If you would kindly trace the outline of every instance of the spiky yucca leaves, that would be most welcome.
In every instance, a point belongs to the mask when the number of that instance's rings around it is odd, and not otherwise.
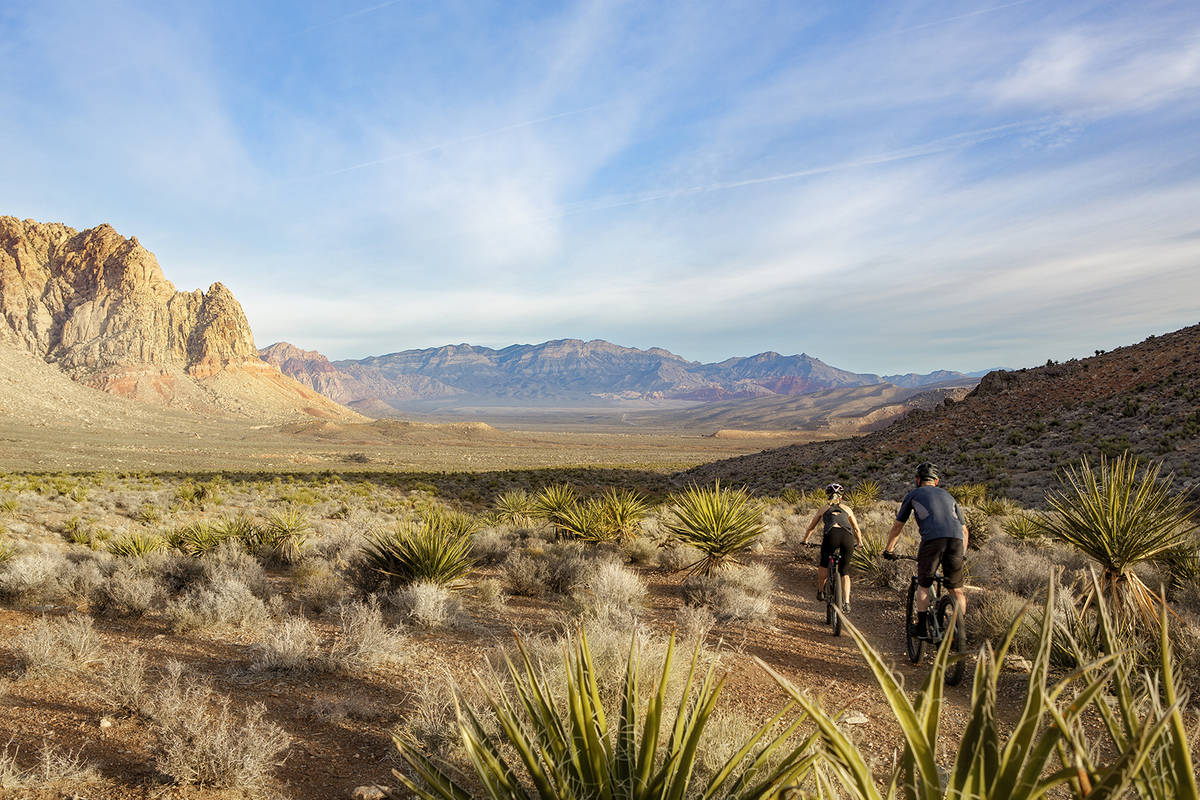
[[[1047,493],[1047,501],[1054,513],[1037,518],[1038,527],[1046,535],[1067,542],[1097,562],[1102,570],[1101,587],[1112,611],[1120,618],[1136,614],[1151,625],[1158,616],[1158,598],[1132,571],[1137,564],[1158,558],[1189,542],[1195,526],[1190,522],[1184,496],[1171,493],[1170,480],[1158,481],[1162,464],[1152,464],[1142,470],[1138,460],[1127,453],[1113,460],[1102,457],[1098,468],[1094,469],[1085,457],[1078,467],[1068,468],[1062,477],[1063,488]]]
[[[1022,712],[1004,734],[997,719],[999,669],[1021,621],[1017,620],[996,652],[986,642],[979,651],[968,719],[943,786],[939,773],[937,736],[943,699],[943,679],[950,660],[950,635],[943,640],[931,670],[914,703],[905,693],[900,680],[859,630],[847,621],[843,624],[858,645],[885,694],[903,734],[905,750],[885,792],[876,783],[866,755],[812,699],[762,662],[758,661],[817,724],[824,747],[825,757],[837,783],[853,798],[891,800],[899,795],[912,800],[941,800],[945,798],[980,800],[1036,800],[1055,790],[1077,798],[1117,798],[1149,768],[1158,753],[1182,759],[1171,766],[1170,792],[1142,794],[1143,800],[1196,796],[1187,744],[1171,679],[1158,704],[1146,703],[1130,712],[1128,736],[1114,732],[1115,752],[1102,764],[1087,737],[1080,717],[1090,706],[1115,724],[1120,722],[1102,693],[1120,675],[1122,653],[1095,660],[1049,687],[1051,643],[1054,635],[1053,615],[1043,614]],[[1047,591],[1046,607],[1054,607],[1054,584]]]
[[[252,547],[259,537],[259,530],[254,520],[244,513],[224,515],[214,526],[216,533],[223,539],[232,539],[241,543],[247,547]]]
[[[535,516],[536,508],[535,499],[522,489],[518,489],[498,495],[493,502],[494,513],[498,521],[502,523],[515,526],[525,524]]]
[[[987,488],[985,484],[978,483],[976,484],[963,484],[945,487],[948,492],[963,506],[979,506],[986,502],[987,492]]]
[[[583,502],[575,503],[558,512],[555,521],[560,531],[584,541],[595,542],[608,541],[615,538],[615,534],[609,525],[606,517],[604,504],[593,499]]]
[[[471,551],[472,530],[464,530],[465,522],[450,515],[434,514],[419,522],[405,522],[392,529],[369,533],[363,551],[369,568],[394,586],[407,586],[420,580],[444,586],[454,586],[475,564]]]
[[[669,642],[660,678],[645,701],[638,685],[639,661],[636,638],[632,641],[616,720],[606,716],[586,634],[580,631],[576,643],[565,647],[566,676],[565,697],[560,697],[519,641],[520,665],[507,660],[508,682],[495,674],[491,688],[486,687],[488,709],[500,730],[483,724],[483,712],[456,700],[459,734],[486,798],[512,800],[536,796],[544,800],[680,800],[685,797],[747,799],[771,798],[805,778],[813,764],[812,735],[794,742],[793,735],[805,718],[794,714],[795,703],[787,704],[749,739],[703,787],[691,788],[701,738],[722,692],[724,678],[716,676],[714,663],[701,678],[697,645],[675,710],[674,721],[668,728],[667,682],[674,650],[674,638]],[[427,757],[416,743],[397,738],[396,746],[416,777],[394,773],[407,789],[424,800],[466,800],[472,796],[455,778],[447,764]],[[510,764],[508,752],[517,756]]]
[[[0,565],[12,559],[15,555],[16,549],[11,543],[1,540],[0,541]]]
[[[714,569],[736,561],[736,553],[753,544],[765,528],[760,509],[744,488],[735,489],[723,488],[718,480],[712,488],[702,488],[694,484],[674,498],[665,527],[681,541],[700,550],[705,555],[689,567],[690,571],[708,575]]]
[[[469,537],[480,529],[481,523],[478,518],[469,513],[440,506],[434,506],[422,511],[419,516],[422,523],[427,527],[444,531],[455,536]]]
[[[167,544],[191,556],[199,557],[220,547],[227,537],[223,531],[205,521],[197,521],[173,531],[167,538]]]
[[[124,535],[109,542],[107,548],[109,552],[116,556],[136,558],[142,558],[151,553],[166,548],[167,544],[164,540],[157,536],[142,532],[136,531]]]
[[[559,527],[558,520],[562,513],[578,502],[574,488],[568,484],[554,484],[540,489],[534,497],[534,516],[546,520],[555,527]]]
[[[599,499],[606,526],[616,541],[625,542],[633,538],[637,532],[640,522],[650,509],[643,495],[633,490],[610,487],[601,494]]]
[[[878,499],[880,495],[880,488],[878,483],[870,479],[859,482],[846,496],[846,501],[854,510],[864,510],[872,506]]]
[[[307,541],[312,531],[312,527],[305,514],[295,507],[289,507],[282,510],[270,513],[257,529],[253,547],[257,554],[288,564],[293,563],[299,559],[307,546]]]
[[[1043,533],[1036,516],[1028,512],[1021,512],[1006,517],[1002,524],[1002,529],[1007,536],[1022,541],[1035,541],[1042,537]]]
[[[864,530],[861,543],[853,551],[851,557],[851,566],[853,570],[873,582],[886,584],[888,574],[885,568],[882,555],[886,542],[886,535],[880,532],[869,530]]]

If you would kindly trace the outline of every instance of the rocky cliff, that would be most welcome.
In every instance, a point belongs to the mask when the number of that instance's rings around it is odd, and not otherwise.
[[[214,282],[207,291],[179,292],[164,276],[155,257],[133,237],[126,239],[107,224],[80,232],[61,224],[0,217],[0,337],[52,364],[77,382],[136,399],[200,411],[222,411],[260,419],[306,415],[353,419],[349,411],[279,373],[259,358],[250,327],[239,303],[225,286]]]

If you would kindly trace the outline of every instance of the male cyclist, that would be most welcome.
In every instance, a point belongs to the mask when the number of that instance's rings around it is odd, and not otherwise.
[[[902,502],[884,548],[884,558],[894,558],[894,548],[909,517],[915,510],[921,541],[917,557],[918,590],[916,596],[916,608],[918,612],[917,633],[921,638],[928,638],[929,589],[938,565],[942,567],[946,586],[953,597],[960,617],[966,611],[966,598],[962,589],[963,573],[963,557],[969,541],[969,533],[961,507],[947,491],[938,487],[939,479],[937,467],[926,461],[917,467],[917,487],[909,492]]]
[[[828,576],[828,561],[834,550],[840,550],[841,556],[839,570],[844,587],[845,610],[849,611],[851,585],[850,564],[855,545],[861,544],[861,533],[853,511],[841,503],[844,490],[839,483],[831,483],[826,488],[828,503],[814,515],[805,533],[802,543],[806,543],[819,522],[824,521],[823,536],[821,544],[816,587],[818,600],[821,600],[821,591]]]

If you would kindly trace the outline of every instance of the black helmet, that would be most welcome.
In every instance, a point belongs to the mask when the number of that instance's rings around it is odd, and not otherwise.
[[[917,468],[917,477],[919,481],[931,480],[938,479],[939,473],[938,467],[930,462],[922,462]]]
[[[839,495],[844,493],[844,487],[838,483],[830,483],[825,490],[828,497],[832,497],[835,495]]]

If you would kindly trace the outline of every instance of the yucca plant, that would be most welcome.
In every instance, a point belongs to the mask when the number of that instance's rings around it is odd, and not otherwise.
[[[853,550],[851,557],[851,565],[852,569],[873,582],[886,584],[888,574],[885,570],[882,554],[886,543],[886,535],[870,530],[865,530],[863,534],[861,543]]]
[[[254,543],[254,550],[261,556],[265,556],[287,564],[297,561],[307,546],[307,540],[313,530],[305,514],[293,506],[279,511],[269,513],[262,524],[257,527]]]
[[[445,586],[452,586],[473,567],[475,562],[471,554],[471,533],[456,532],[446,525],[432,525],[409,521],[392,529],[368,534],[363,553],[369,568],[394,586],[406,586],[421,580]]]
[[[221,530],[204,521],[197,521],[175,530],[167,537],[167,544],[191,556],[199,557],[218,548],[227,538]]]
[[[480,520],[472,514],[440,506],[433,506],[422,511],[419,515],[420,522],[427,527],[441,530],[453,535],[468,537],[478,531],[481,526]]]
[[[523,488],[499,494],[493,501],[493,511],[498,522],[515,526],[526,524],[535,514],[535,501]]]
[[[604,504],[593,499],[583,502],[578,502],[560,511],[556,518],[556,524],[560,531],[580,540],[596,543],[616,539],[616,534],[608,524]]]
[[[8,542],[0,540],[0,565],[12,559],[15,555],[16,551],[14,546]]]
[[[574,488],[568,484],[554,484],[540,489],[534,497],[534,516],[546,520],[552,525],[558,527],[558,519],[561,513],[578,502]]]
[[[238,541],[248,548],[252,547],[259,538],[259,530],[253,519],[243,513],[225,515],[213,526],[217,534],[223,539]]]
[[[1172,789],[1183,786],[1184,792],[1142,795],[1147,800],[1165,800],[1176,797],[1195,798],[1195,782],[1175,694],[1165,689],[1159,706],[1144,705],[1138,713],[1130,706],[1129,735],[1113,734],[1118,748],[1101,764],[1080,720],[1090,706],[1104,715],[1109,703],[1101,694],[1120,674],[1121,652],[1093,661],[1050,686],[1050,655],[1054,633],[1053,614],[1043,614],[1022,711],[1011,725],[1001,726],[997,720],[999,671],[1020,623],[1019,617],[997,651],[985,642],[978,654],[967,722],[948,770],[942,773],[937,758],[944,675],[950,662],[950,635],[943,641],[930,672],[913,702],[904,692],[902,682],[857,628],[847,621],[843,623],[864,655],[895,716],[903,736],[905,750],[885,790],[877,784],[865,753],[814,700],[758,659],[761,665],[818,725],[826,760],[838,786],[854,799],[891,800],[899,795],[912,800],[968,798],[975,800],[1033,800],[1055,790],[1079,798],[1116,798],[1130,786],[1158,754],[1182,759],[1171,766]],[[1054,608],[1054,583],[1047,590],[1046,607]],[[1192,776],[1189,794],[1184,772]],[[1106,714],[1116,722],[1116,711]]]
[[[987,488],[985,484],[979,483],[974,484],[963,484],[946,487],[947,491],[951,494],[960,505],[967,506],[979,506],[986,502],[987,494]]]
[[[1021,512],[1006,517],[1002,524],[1002,529],[1007,536],[1022,541],[1035,541],[1043,536],[1042,529],[1035,515],[1031,513]]]
[[[1108,601],[1110,608],[1119,618],[1137,614],[1152,625],[1158,614],[1158,596],[1143,583],[1132,569],[1140,563],[1157,559],[1190,542],[1196,526],[1190,521],[1185,497],[1171,492],[1170,479],[1159,481],[1161,464],[1152,464],[1143,470],[1137,459],[1127,453],[1112,460],[1102,457],[1098,468],[1093,468],[1086,458],[1076,467],[1067,468],[1061,479],[1063,488],[1047,493],[1047,502],[1054,513],[1036,518],[1038,527],[1043,534],[1066,542],[1096,561],[1102,571],[1100,589]]]
[[[711,489],[693,485],[675,497],[665,527],[681,541],[698,549],[705,555],[687,568],[691,571],[707,575],[714,569],[736,561],[736,554],[754,543],[765,528],[760,509],[744,488],[735,489],[723,488],[718,480]]]
[[[633,538],[638,530],[640,522],[648,512],[649,506],[642,494],[631,490],[610,487],[601,494],[599,500],[606,527],[617,541],[626,542]]]
[[[581,630],[575,643],[564,648],[566,687],[559,693],[518,640],[520,665],[507,660],[507,682],[495,674],[490,687],[485,686],[487,709],[476,709],[457,698],[457,727],[485,798],[559,800],[593,798],[608,800],[681,800],[685,797],[742,799],[775,797],[807,776],[816,757],[811,737],[793,736],[805,717],[794,714],[795,704],[789,703],[756,731],[703,786],[692,787],[701,739],[717,705],[725,678],[715,675],[715,662],[701,677],[697,644],[669,726],[667,686],[674,650],[674,637],[669,643],[661,674],[645,700],[638,686],[639,656],[635,638],[631,645],[616,719],[610,720],[600,699],[604,688],[599,685],[586,635]],[[408,790],[424,800],[465,800],[473,796],[445,762],[425,756],[418,743],[396,738],[397,749],[414,774],[393,773]],[[482,722],[486,713],[494,717],[498,731]]]
[[[880,487],[876,481],[867,479],[860,482],[846,495],[846,501],[854,510],[862,510],[870,508],[878,499],[880,495]]]
[[[137,531],[124,535],[109,542],[106,549],[114,555],[123,557],[142,558],[151,553],[166,548],[166,542],[158,536]]]

